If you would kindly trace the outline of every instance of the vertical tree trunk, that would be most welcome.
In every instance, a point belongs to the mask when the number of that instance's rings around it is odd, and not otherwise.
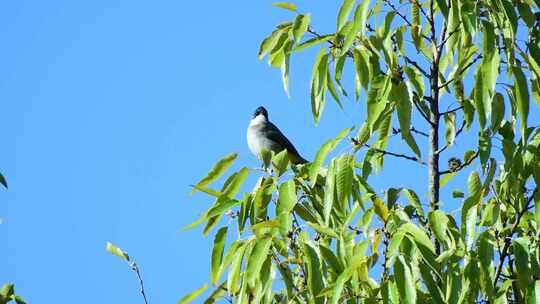
[[[429,151],[428,172],[429,180],[428,184],[429,188],[429,193],[430,207],[433,211],[439,209],[439,186],[440,182],[439,167],[439,156],[438,152],[439,146],[439,117],[438,96],[438,92],[431,92],[436,94],[432,94],[432,99],[430,103],[430,119],[432,123],[430,127],[429,138]]]
[[[436,47],[438,45],[436,35],[434,16],[434,1],[430,0],[430,14],[431,38],[433,57],[430,73],[430,78],[431,94],[429,102],[430,106],[430,120],[429,143],[428,178],[430,209],[433,210],[437,210],[440,208],[439,201],[440,179],[439,166],[439,125],[440,121],[439,102],[439,64],[443,46],[440,46],[440,49]],[[441,32],[441,42],[444,41],[446,32],[446,22],[442,31]],[[440,245],[435,238],[435,245],[437,254],[441,252]]]

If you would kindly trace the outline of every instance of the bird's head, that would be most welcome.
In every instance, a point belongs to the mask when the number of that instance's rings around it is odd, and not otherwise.
[[[253,114],[253,118],[255,118],[260,115],[264,116],[265,119],[268,119],[268,113],[266,109],[263,107],[261,106],[257,108]]]

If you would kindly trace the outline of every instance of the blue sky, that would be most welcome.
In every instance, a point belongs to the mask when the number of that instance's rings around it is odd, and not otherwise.
[[[345,100],[346,112],[340,111],[330,99],[320,124],[314,127],[309,106],[309,77],[315,51],[306,51],[292,60],[291,83],[292,100],[288,100],[282,89],[279,71],[256,59],[259,43],[275,24],[292,18],[292,13],[271,7],[272,1],[215,2],[145,1],[3,1],[0,5],[0,90],[2,141],[0,152],[0,171],[8,178],[9,191],[0,191],[0,237],[3,241],[0,257],[0,283],[14,282],[17,291],[31,303],[141,303],[135,276],[122,261],[104,251],[106,242],[110,241],[127,250],[140,266],[151,303],[171,303],[208,281],[210,248],[213,237],[202,237],[200,229],[180,233],[180,228],[196,219],[213,201],[200,193],[189,198],[190,185],[204,175],[219,158],[232,151],[240,154],[236,166],[259,166],[245,144],[245,131],[252,112],[259,105],[267,106],[271,118],[295,144],[304,157],[311,159],[320,145],[343,129],[364,120],[365,103]],[[373,179],[375,185],[392,184],[419,188],[419,194],[426,190],[426,174],[416,164],[387,159],[388,170]],[[296,1],[301,10],[312,12],[314,26],[325,32],[334,30],[338,3]],[[346,151],[348,146],[342,145],[337,151]],[[256,176],[250,176],[248,189]]]

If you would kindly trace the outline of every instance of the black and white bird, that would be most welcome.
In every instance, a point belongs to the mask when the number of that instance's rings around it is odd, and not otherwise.
[[[247,141],[250,151],[259,159],[261,159],[261,149],[278,153],[286,149],[290,160],[294,164],[302,164],[308,162],[301,156],[293,145],[273,123],[269,121],[267,111],[263,106],[256,108],[247,130]]]

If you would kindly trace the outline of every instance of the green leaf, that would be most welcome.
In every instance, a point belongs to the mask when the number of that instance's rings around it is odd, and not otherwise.
[[[485,54],[480,65],[479,65],[475,76],[476,78],[476,82],[474,90],[474,105],[477,111],[481,128],[485,128],[486,118],[491,112],[491,103],[498,74],[498,69],[500,61],[499,53],[495,48],[494,28],[490,22],[484,20],[483,25],[484,30],[483,39],[484,37],[483,44]]]
[[[329,140],[321,146],[321,147],[317,152],[314,161],[310,165],[309,170],[309,174],[310,180],[314,187],[319,170],[328,154],[332,151],[351,130],[351,128],[346,128],[341,131],[334,139]]]
[[[288,180],[280,185],[279,190],[279,195],[276,207],[276,214],[284,214],[282,213],[288,214],[292,211],[297,202],[296,191],[294,180]]]
[[[468,251],[470,251],[474,242],[476,231],[478,215],[478,205],[476,204],[467,209],[463,208],[462,208],[466,212],[462,213],[465,219],[466,235],[466,247]]]
[[[367,96],[367,120],[371,133],[373,133],[375,123],[379,118],[385,109],[392,86],[390,77],[384,75],[380,75],[373,79],[369,90]]]
[[[288,41],[285,45],[283,50],[284,54],[284,59],[280,66],[280,68],[282,76],[282,82],[284,90],[288,98],[290,99],[289,84],[289,76],[290,58],[291,50],[292,50],[293,42],[292,41]]]
[[[295,12],[297,11],[297,8],[295,4],[287,2],[275,2],[271,4],[275,7],[276,7],[288,10]]]
[[[392,99],[396,101],[397,108],[397,112],[400,128],[402,138],[403,138],[415,154],[419,157],[421,157],[420,150],[414,138],[410,132],[412,105],[410,97],[406,86],[404,82],[398,84],[393,86],[391,94]]]
[[[368,0],[363,0],[356,8],[352,25],[348,32],[346,33],[341,51],[341,56],[345,55],[354,41],[358,32],[362,36],[364,36],[365,26],[367,19],[370,1]]]
[[[352,258],[353,261],[338,277],[335,284],[334,293],[333,292],[331,303],[334,304],[342,303],[340,300],[343,289],[345,284],[350,278],[357,269],[362,263],[365,263],[365,259],[359,258]]]
[[[334,38],[334,35],[325,35],[321,36],[318,36],[305,41],[299,44],[294,47],[293,52],[297,52],[313,46],[320,43],[330,40]]]
[[[304,15],[298,14],[300,15],[297,15],[293,24],[292,32],[295,40],[295,42],[299,42],[302,37],[307,30],[311,19],[311,15]]]
[[[324,281],[322,269],[322,262],[320,256],[314,246],[314,245],[309,242],[305,242],[303,248],[304,249],[307,273],[307,283],[309,291],[313,295],[318,295],[324,287]],[[325,303],[325,299],[321,297],[315,297],[313,303],[317,304],[321,304]]]
[[[8,186],[7,182],[6,180],[2,173],[0,173],[0,184],[2,184],[7,190]]]
[[[318,54],[314,63],[312,73],[310,90],[311,94],[311,107],[314,120],[317,125],[322,115],[323,110],[324,110],[327,85],[327,81],[326,79],[328,75],[327,71],[328,65],[329,54],[327,53],[325,48],[321,48]]]
[[[204,302],[204,304],[214,304],[226,295],[226,284],[227,282],[225,281],[220,285],[214,289],[214,290],[210,295]]]
[[[347,96],[347,94],[343,87],[341,83],[342,74],[344,66],[345,66],[345,62],[347,58],[346,56],[343,56],[336,59],[335,58],[335,63],[334,68],[335,74],[334,78],[336,83],[338,86],[339,90],[343,96]]]
[[[454,190],[452,193],[452,197],[455,198],[462,198],[464,197],[464,193],[463,192],[458,190]]]
[[[238,251],[242,249],[245,244],[244,241],[240,240],[236,240],[230,245],[224,258],[221,263],[217,276],[219,277],[224,273],[226,269],[232,262]]]
[[[337,238],[338,236],[336,232],[332,229],[328,227],[315,223],[311,222],[306,222],[306,224],[318,232],[332,237]]]
[[[255,286],[255,282],[260,275],[260,271],[264,262],[269,256],[269,250],[273,240],[269,237],[264,237],[266,238],[256,240],[256,242],[254,246],[250,256],[247,262],[246,269],[247,281],[249,286]]]
[[[270,52],[275,46],[282,36],[286,36],[286,34],[288,29],[276,29],[267,37],[263,40],[259,48],[258,54],[257,56],[259,60],[263,58],[264,57],[266,53]]]
[[[208,284],[205,283],[202,287],[183,297],[183,298],[178,301],[178,304],[185,304],[189,303],[199,296],[201,294],[208,288]]]
[[[229,269],[228,277],[227,282],[227,291],[233,294],[237,292],[239,288],[238,286],[238,282],[240,279],[242,264],[243,258],[244,260],[244,255],[249,256],[253,246],[254,239],[252,239],[239,248],[236,253]]]
[[[353,50],[353,58],[355,65],[356,74],[355,79],[355,84],[357,88],[358,93],[361,85],[366,91],[368,89],[370,78],[369,57],[368,53],[359,51],[356,47]],[[357,92],[356,100],[359,97]]]
[[[410,81],[412,85],[415,89],[418,96],[424,96],[424,79],[422,75],[417,69],[416,67],[412,66],[405,66],[404,69],[405,72],[409,81]]]
[[[322,244],[319,244],[319,247],[321,255],[325,263],[327,263],[331,268],[335,274],[340,274],[343,270],[343,266],[339,260],[337,258],[332,250],[328,247]]]
[[[216,285],[219,280],[219,271],[221,266],[227,233],[227,226],[220,228],[216,234],[214,241],[212,252],[211,261],[211,283]]]
[[[456,127],[455,123],[456,115],[455,113],[448,113],[444,115],[444,119],[446,131],[446,143],[450,148],[453,144],[455,139],[456,133]]]
[[[213,207],[208,210],[204,218],[207,219],[221,215],[226,211],[239,204],[240,204],[240,201],[232,199],[229,199],[225,197],[220,197],[216,202],[216,203]]]
[[[379,198],[375,196],[373,199],[373,204],[375,212],[384,222],[386,222],[388,218],[389,214],[388,209],[385,203]]]
[[[420,247],[428,250],[433,253],[435,253],[435,249],[432,242],[431,241],[427,234],[421,229],[414,224],[412,223],[404,223],[399,229],[409,234],[414,240],[418,247]]]
[[[272,157],[272,165],[275,173],[279,178],[286,171],[290,163],[288,152],[285,148],[284,150],[283,150]]]
[[[497,92],[493,98],[492,107],[491,122],[492,120],[491,129],[494,134],[499,128],[504,117],[505,111],[505,107],[503,95]]]
[[[128,262],[130,261],[130,259],[128,253],[123,251],[123,250],[109,242],[107,242],[106,249],[106,250],[112,254],[117,256]]]
[[[332,159],[328,167],[326,179],[325,184],[325,189],[323,205],[323,213],[325,224],[328,225],[330,221],[330,215],[334,205],[335,194],[336,168],[335,170],[336,164],[336,159]]]
[[[410,268],[407,264],[405,260],[402,256],[398,256],[394,265],[394,269],[395,281],[396,282],[401,301],[401,303],[412,304],[416,304],[416,289],[414,280]]]
[[[480,160],[482,165],[485,165],[490,156],[492,143],[491,142],[491,138],[486,131],[481,131],[478,138],[479,140],[478,148],[479,152]]]
[[[472,171],[469,176],[468,179],[468,183],[467,181],[469,196],[472,197],[481,197],[482,183],[478,174],[476,171]]]
[[[340,210],[344,210],[346,205],[347,205],[352,191],[353,173],[352,165],[353,161],[353,156],[346,154],[337,159],[336,176],[336,190],[338,202],[338,207]]]
[[[250,170],[248,168],[244,167],[242,169],[237,172],[227,180],[222,190],[223,196],[227,197],[228,198],[232,198],[236,195],[246,179],[248,175]]]
[[[0,290],[0,296],[7,299],[15,295],[14,286],[14,284],[11,284],[7,283],[9,284],[4,284]]]
[[[440,188],[444,187],[456,174],[456,172],[453,172],[446,174],[441,178],[440,183]]]
[[[428,217],[430,226],[439,242],[443,243],[447,240],[446,233],[449,220],[445,213],[440,210],[436,210],[431,212],[430,213]]]
[[[513,66],[512,69],[515,79],[515,83],[514,87],[517,106],[517,110],[520,117],[520,123],[521,127],[522,139],[523,143],[525,142],[526,138],[527,121],[529,112],[529,96],[527,84],[525,76],[522,70],[518,67]]]
[[[198,187],[199,189],[208,185],[219,178],[232,164],[239,154],[233,153],[227,155],[218,162],[210,171],[205,177],[198,182],[192,190],[191,193],[192,194],[196,192]]]
[[[194,188],[196,188],[196,190],[210,195],[216,197],[218,197],[222,195],[223,194],[215,190],[205,187],[201,187],[194,185],[191,186]]]
[[[421,202],[418,196],[413,190],[409,189],[404,189],[404,193],[406,194],[408,201],[409,199],[409,204],[415,208],[417,212],[417,214],[421,216],[422,217],[424,217],[424,213],[423,208],[421,204]]]
[[[519,284],[521,289],[525,290],[531,283],[532,276],[530,267],[529,266],[529,241],[526,237],[521,237],[516,239],[512,243],[512,247],[515,258],[516,274],[518,277]]]
[[[337,28],[336,33],[340,31],[347,21],[350,13],[355,3],[355,0],[344,0],[343,3],[340,8],[337,18]]]

